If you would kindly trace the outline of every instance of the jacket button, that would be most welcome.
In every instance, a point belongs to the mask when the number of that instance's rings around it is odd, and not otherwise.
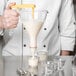
[[[26,44],[24,44],[24,47],[26,47]]]
[[[43,45],[44,49],[46,46],[47,45]]]
[[[44,28],[44,30],[47,30],[47,28]]]
[[[23,29],[26,30],[25,26]]]
[[[76,25],[76,22],[73,23]]]

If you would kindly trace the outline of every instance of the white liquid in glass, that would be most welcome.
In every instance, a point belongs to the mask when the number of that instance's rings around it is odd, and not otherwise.
[[[29,63],[29,67],[30,66],[33,68],[38,66],[38,58],[34,57],[35,58],[31,57],[28,62]]]
[[[30,47],[37,47],[37,36],[40,30],[43,23],[42,21],[36,20],[28,20],[30,21],[25,21],[24,24],[29,35],[30,39]]]
[[[30,21],[25,21],[24,24],[27,31],[29,35],[30,39],[30,44],[32,55],[32,56],[29,60],[29,65],[32,67],[37,67],[38,65],[38,59],[34,57],[34,55],[37,45],[37,36],[42,26],[43,22],[38,20],[28,20]]]

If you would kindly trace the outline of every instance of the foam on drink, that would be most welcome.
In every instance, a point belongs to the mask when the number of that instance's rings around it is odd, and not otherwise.
[[[34,57],[31,57],[28,62],[29,66],[33,68],[37,67],[38,65],[38,58]]]

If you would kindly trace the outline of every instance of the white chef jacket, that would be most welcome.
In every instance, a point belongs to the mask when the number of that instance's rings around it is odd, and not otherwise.
[[[39,33],[37,39],[37,52],[38,50],[41,51],[39,50],[49,51],[47,52],[51,55],[60,55],[60,51],[63,50],[73,51],[75,40],[75,23],[74,25],[75,20],[74,15],[74,11],[73,7],[72,0],[9,0],[8,2],[7,0],[7,5],[12,2],[16,2],[16,4],[22,4],[20,3],[27,4],[31,4],[31,3],[36,5],[36,8],[34,9],[42,10],[40,9],[45,10],[49,11],[48,12],[46,20]],[[29,46],[29,36],[24,25],[22,25],[20,21],[19,22],[16,28],[8,30],[5,30],[4,36],[5,44],[4,48],[3,49],[3,55],[21,55],[22,49],[25,56],[26,55],[30,55],[31,53]],[[2,11],[2,7],[4,7],[4,4],[3,6],[1,5],[0,11]]]

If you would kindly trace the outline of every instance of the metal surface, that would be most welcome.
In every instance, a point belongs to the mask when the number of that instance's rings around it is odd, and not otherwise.
[[[4,57],[5,68],[4,71],[4,76],[19,76],[21,73],[21,76],[30,76],[30,74],[27,74],[28,62],[28,57],[24,56],[23,62],[24,61],[23,65],[23,69],[20,69],[20,64],[21,66],[20,61],[19,57],[20,58],[21,57],[16,56],[18,57],[9,56],[11,57],[8,56],[6,57]],[[66,60],[65,66],[64,67],[64,71],[57,72],[55,76],[73,76],[72,71],[72,66],[71,61],[72,63],[72,57],[71,56],[69,57],[61,57],[61,58]],[[50,57],[50,59],[51,59],[51,58]],[[19,69],[18,70],[18,68],[19,68]]]

